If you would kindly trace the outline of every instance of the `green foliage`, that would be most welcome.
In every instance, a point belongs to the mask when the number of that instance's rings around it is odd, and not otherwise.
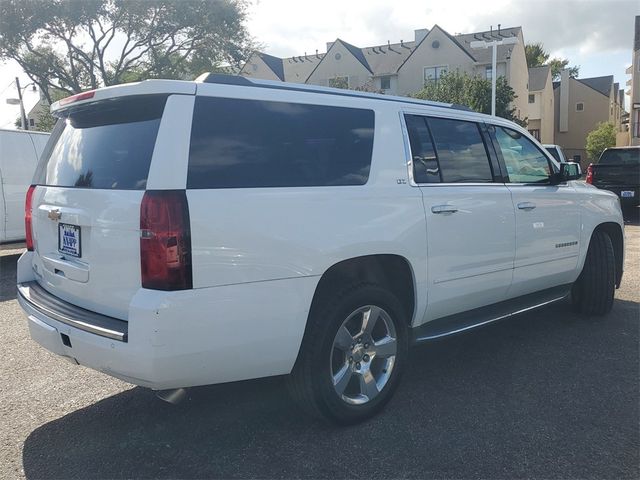
[[[572,78],[577,78],[579,74],[579,66],[568,67],[569,60],[563,59],[554,58],[547,63],[551,68],[552,80],[555,81],[560,80],[562,69],[568,68],[569,72],[569,76]]]
[[[534,43],[525,45],[525,50],[527,65],[529,68],[541,66],[545,65],[548,60],[550,55],[544,49],[542,43]]]
[[[568,68],[570,78],[578,78],[580,66],[569,67],[569,60],[567,59],[553,58],[549,61],[550,54],[545,51],[542,43],[525,44],[525,51],[528,68],[548,65],[551,69],[552,81],[556,81],[560,79],[562,70]]]
[[[57,120],[57,118],[52,115],[50,111],[49,105],[46,105],[39,114],[36,123],[35,130],[45,132],[51,132],[53,129]],[[52,103],[57,101],[68,96],[68,95],[63,92],[59,90],[55,90],[50,93]]]
[[[329,78],[328,81],[328,86],[334,88],[347,89],[349,88],[348,81],[348,77],[335,77],[333,78]]]
[[[586,147],[587,155],[592,162],[597,160],[605,149],[616,145],[616,133],[615,126],[611,123],[603,122],[598,124],[597,128],[590,132],[587,137]]]
[[[56,89],[71,94],[90,88],[149,78],[168,78],[189,79],[222,64],[239,65],[252,49],[252,43],[244,24],[247,0],[49,0],[1,0],[0,5],[0,59],[14,59],[44,93]]]
[[[491,81],[479,76],[473,76],[457,71],[450,71],[442,76],[437,82],[428,82],[422,90],[413,96],[420,99],[463,105],[470,107],[474,111],[487,114],[491,114]],[[502,75],[496,79],[496,115],[516,122],[522,125],[526,125],[526,119],[521,119],[516,116],[515,109],[512,104],[516,97],[515,93]]]

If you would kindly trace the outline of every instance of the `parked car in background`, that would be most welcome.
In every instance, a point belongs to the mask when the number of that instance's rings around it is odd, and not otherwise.
[[[50,351],[134,384],[158,390],[164,399],[174,399],[186,387],[287,374],[290,391],[304,409],[341,423],[355,423],[373,415],[390,399],[407,364],[409,345],[463,331],[572,296],[573,308],[588,315],[605,315],[612,307],[615,289],[621,282],[624,251],[623,220],[616,195],[574,181],[581,174],[577,163],[557,163],[527,131],[507,120],[442,103],[223,75],[205,75],[195,82],[151,80],[85,92],[52,105],[59,121],[38,167],[26,201],[27,249],[18,262],[18,300],[26,313],[32,338]]]
[[[20,241],[25,239],[24,210],[24,202],[27,190],[31,182],[40,155],[43,150],[50,135],[46,133],[29,131],[0,129],[0,243]]]
[[[623,205],[634,206],[640,205],[640,146],[632,146],[628,147],[618,147],[605,149],[596,163],[590,164],[587,170],[586,182],[598,188],[611,191],[618,195]]]
[[[552,144],[543,144],[544,148],[560,163],[564,163],[567,162],[565,155],[561,146]]]

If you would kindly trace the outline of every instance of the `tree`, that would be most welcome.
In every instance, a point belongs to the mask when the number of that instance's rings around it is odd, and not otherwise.
[[[57,89],[69,95],[86,89],[149,78],[170,78],[187,79],[225,64],[236,66],[247,56],[252,47],[251,39],[244,25],[246,14],[246,0],[52,0],[3,0],[0,4],[0,59],[14,59],[41,89],[47,100],[51,102],[50,90]]]
[[[568,67],[570,78],[578,78],[580,66],[567,67],[570,61],[566,59],[562,59],[554,58],[547,63],[551,68],[551,72],[553,81],[556,81],[560,79],[562,70]]]
[[[552,81],[556,81],[560,79],[562,70],[568,67],[569,73],[570,78],[578,78],[580,66],[567,67],[570,64],[568,59],[553,58],[549,61],[550,54],[545,51],[542,43],[525,44],[525,51],[527,66],[530,68],[541,66],[550,66],[551,69]]]
[[[491,81],[479,76],[472,76],[455,70],[445,74],[436,81],[428,82],[421,91],[412,96],[416,98],[454,104],[465,105],[477,112],[489,114],[491,110]],[[526,119],[521,119],[516,116],[512,103],[517,96],[513,90],[508,84],[504,76],[500,76],[496,81],[496,115],[516,122],[522,125],[526,125]]]
[[[550,55],[544,49],[542,43],[534,43],[525,45],[525,52],[527,64],[529,68],[535,67],[542,66],[546,64],[548,60]]]
[[[598,124],[597,128],[592,131],[587,135],[586,148],[588,158],[592,161],[596,161],[605,149],[616,145],[616,132],[615,127],[612,123],[602,122]]]

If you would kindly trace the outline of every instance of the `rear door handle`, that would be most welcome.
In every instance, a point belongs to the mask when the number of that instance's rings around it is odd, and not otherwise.
[[[536,208],[536,206],[534,203],[530,202],[521,202],[517,204],[518,209],[523,210],[532,210]]]
[[[431,209],[432,213],[437,214],[450,214],[455,213],[459,210],[454,206],[450,205],[438,205],[431,207]]]

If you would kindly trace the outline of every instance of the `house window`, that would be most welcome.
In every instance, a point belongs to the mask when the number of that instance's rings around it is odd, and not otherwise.
[[[529,94],[528,97],[528,103],[531,104],[535,103],[535,94]]]
[[[492,67],[490,66],[486,66],[485,69],[485,78],[489,80],[493,79],[492,78]]]
[[[436,82],[444,75],[448,72],[448,66],[434,66],[430,67],[424,67],[424,83]]]
[[[383,90],[388,90],[391,88],[390,85],[390,76],[384,76],[380,78],[380,83],[381,87],[379,87]]]
[[[584,110],[584,104],[583,102],[579,102],[577,103],[576,104],[576,112],[580,112]]]
[[[33,118],[30,118],[29,121],[29,126],[33,127],[34,125],[35,127],[35,123]]]
[[[332,78],[328,79],[328,83],[329,87],[345,89],[349,89],[349,78],[346,76],[337,77],[339,76]]]
[[[535,139],[539,141],[540,139],[540,130],[538,129],[533,129],[529,130],[529,132]]]

